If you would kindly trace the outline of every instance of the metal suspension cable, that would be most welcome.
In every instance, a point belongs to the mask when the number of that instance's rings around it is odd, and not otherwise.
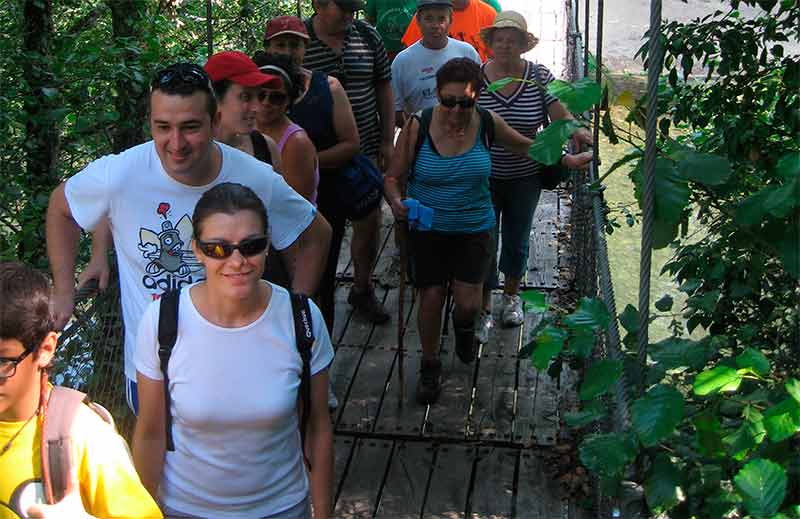
[[[643,221],[640,262],[639,305],[638,361],[642,377],[639,392],[644,390],[647,351],[649,342],[650,298],[650,286],[653,234],[655,188],[656,142],[657,106],[659,77],[662,69],[663,51],[661,39],[661,0],[651,0],[650,26],[649,34],[646,121],[645,127],[646,133],[644,164],[644,188],[642,193]]]

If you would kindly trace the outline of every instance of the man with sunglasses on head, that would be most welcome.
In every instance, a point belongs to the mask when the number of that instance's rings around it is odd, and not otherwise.
[[[102,251],[110,229],[117,255],[125,336],[125,358],[126,392],[131,410],[137,411],[136,373],[132,358],[136,330],[147,304],[165,292],[185,286],[204,278],[204,269],[191,250],[192,227],[191,216],[196,202],[205,191],[221,182],[236,182],[248,186],[261,197],[268,212],[274,247],[280,251],[292,280],[292,290],[310,295],[315,292],[327,257],[330,240],[330,226],[311,204],[293,190],[270,166],[243,152],[212,139],[218,122],[217,104],[208,75],[199,65],[178,63],[158,71],[151,85],[149,123],[153,139],[121,153],[100,158],[57,187],[51,196],[47,216],[47,248],[54,279],[57,325],[64,325],[73,309],[75,259],[81,228],[93,231]],[[266,83],[270,78],[256,70],[250,72],[255,82]]]

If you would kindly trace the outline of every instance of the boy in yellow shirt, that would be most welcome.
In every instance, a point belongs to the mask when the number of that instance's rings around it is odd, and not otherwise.
[[[111,425],[89,406],[80,402],[84,395],[62,388],[53,388],[47,381],[47,370],[57,345],[51,310],[49,281],[44,275],[21,263],[0,261],[0,519],[39,518],[161,518],[162,514],[150,495],[142,485],[132,463],[127,446]],[[73,398],[72,412],[64,414],[63,395]],[[56,441],[47,441],[54,431],[67,431]],[[58,455],[69,461],[60,463],[51,462]],[[47,452],[48,463],[43,463],[42,448]],[[69,474],[60,474],[64,468]]]

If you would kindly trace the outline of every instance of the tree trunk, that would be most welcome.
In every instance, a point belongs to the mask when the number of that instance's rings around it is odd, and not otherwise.
[[[140,46],[143,42],[142,29],[147,26],[146,15],[146,3],[142,0],[106,0],[106,4],[110,10],[112,21],[112,35],[114,44],[123,47],[122,58],[115,83],[116,91],[114,98],[114,105],[119,116],[117,122],[110,129],[113,153],[118,153],[143,142],[144,138],[143,125],[147,110],[148,76],[140,62]]]

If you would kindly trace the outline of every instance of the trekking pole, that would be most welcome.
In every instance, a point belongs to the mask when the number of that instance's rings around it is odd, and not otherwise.
[[[405,373],[404,344],[405,322],[405,291],[406,279],[407,255],[406,244],[407,234],[406,221],[395,221],[395,230],[397,237],[397,243],[399,248],[400,260],[399,287],[398,314],[398,336],[397,340],[398,354],[399,401],[398,406],[402,409],[405,399]]]

